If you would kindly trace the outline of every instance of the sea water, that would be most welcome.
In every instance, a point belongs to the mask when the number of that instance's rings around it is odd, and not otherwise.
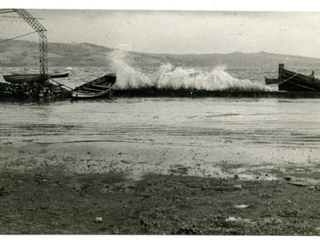
[[[163,146],[195,146],[207,148],[211,148],[218,143],[233,146],[245,146],[268,147],[270,151],[275,148],[294,148],[307,149],[314,154],[310,157],[318,158],[320,144],[320,99],[252,98],[115,98],[108,99],[96,99],[81,101],[68,100],[48,102],[44,101],[36,102],[0,102],[0,144],[25,142],[32,141],[36,143],[108,142],[138,143]],[[135,68],[118,56],[111,67],[57,67],[49,69],[58,72],[70,71],[70,76],[65,79],[56,79],[61,83],[71,87],[75,87],[109,72],[117,72],[117,80],[116,89],[131,89],[145,87],[169,88],[173,89],[192,88],[207,90],[220,90],[237,89],[243,90],[278,91],[273,87],[264,85],[264,76],[277,77],[277,69],[251,68],[229,68],[225,66],[218,66],[214,69],[196,68],[186,68],[182,66],[172,66],[169,62],[159,67],[151,69]],[[21,70],[23,68],[1,68],[1,74],[7,74]]]
[[[153,144],[196,145],[210,146],[215,142],[233,142],[237,144],[278,145],[319,147],[320,139],[320,114],[319,99],[287,99],[265,98],[261,99],[249,98],[201,98],[197,99],[187,98],[119,98],[111,100],[104,99],[87,101],[62,101],[46,103],[33,103],[25,104],[0,102],[0,142],[21,142],[30,140],[41,143],[85,142],[90,141],[117,141]]]

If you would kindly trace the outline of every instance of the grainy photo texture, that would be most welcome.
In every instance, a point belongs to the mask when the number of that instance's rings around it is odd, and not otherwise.
[[[320,50],[320,12],[224,11],[109,10],[23,9],[2,9],[0,14],[0,234],[26,234],[183,235],[320,235],[320,230]]]

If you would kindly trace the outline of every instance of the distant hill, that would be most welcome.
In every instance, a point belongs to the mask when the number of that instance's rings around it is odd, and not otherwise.
[[[101,46],[84,43],[78,44],[49,43],[48,44],[48,66],[105,66],[111,63],[107,55],[111,53],[112,49]],[[15,66],[39,66],[39,44],[36,42],[16,40],[5,42],[0,44],[0,66],[8,66],[6,67]]]
[[[131,65],[138,68],[147,68],[158,67],[163,64],[170,63],[175,66],[194,67],[213,67],[224,65],[230,68],[259,68],[272,67],[277,68],[279,63],[284,63],[287,68],[299,67],[316,68],[320,68],[320,59],[297,56],[267,53],[266,52],[252,53],[242,53],[238,52],[226,54],[157,54],[130,52],[126,56],[126,60]],[[67,67],[74,66],[110,66],[112,62],[112,55],[113,49],[97,45],[85,43],[73,43],[69,44],[63,43],[48,43],[48,66],[63,66]],[[38,42],[15,40],[6,42],[0,43],[0,66],[5,67],[23,66],[28,67],[39,65],[39,47]]]
[[[222,54],[156,54],[138,53],[134,53],[131,57],[134,63],[138,65],[143,65],[143,63],[147,63],[149,59],[160,59],[164,62],[168,62],[175,66],[196,67],[208,67],[213,68],[217,66],[225,66],[231,68],[278,68],[278,63],[284,63],[286,68],[320,68],[320,59],[316,58],[303,57],[299,56],[276,54],[263,52],[255,53],[246,53],[234,52],[236,53]]]

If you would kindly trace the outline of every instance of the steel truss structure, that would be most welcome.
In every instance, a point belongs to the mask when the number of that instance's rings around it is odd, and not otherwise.
[[[40,59],[40,74],[45,78],[46,75],[48,71],[48,67],[47,48],[47,43],[46,30],[37,19],[32,16],[29,12],[24,9],[0,9],[0,14],[6,13],[10,13],[14,12],[19,15],[19,17],[23,18],[25,22],[26,22],[38,33],[39,37],[39,41]]]

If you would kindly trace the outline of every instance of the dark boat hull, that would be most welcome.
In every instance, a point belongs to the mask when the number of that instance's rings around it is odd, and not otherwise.
[[[72,90],[72,97],[76,99],[83,99],[96,98],[104,96],[110,92],[116,81],[116,75],[112,74],[109,74],[104,76],[84,84]]]
[[[272,79],[266,78],[265,81],[266,84],[278,84],[278,89],[281,90],[287,91],[302,92],[309,92],[311,91],[316,92],[320,91],[320,80],[316,78],[312,74],[309,76],[298,73],[288,70],[284,69],[284,64],[279,64],[279,68],[278,79]]]
[[[45,74],[50,78],[64,78],[69,76],[69,72],[65,72],[63,73],[59,73]],[[41,74],[32,74],[20,73],[14,72],[10,74],[13,74],[11,75],[20,76],[26,76],[30,75],[33,76],[37,76]]]
[[[4,80],[8,82],[17,84],[24,83],[38,82],[50,79],[51,78],[59,78],[68,77],[69,73],[67,72],[68,73],[51,74],[47,74],[43,75],[39,74],[28,74],[18,73],[14,73],[10,75],[5,75],[3,76]]]
[[[308,76],[298,73],[284,69],[282,71],[282,80],[279,84],[279,90],[294,91],[320,91],[320,81],[312,76]]]
[[[15,83],[13,84],[27,83],[43,81],[49,79],[47,75],[43,76],[39,74],[27,74],[23,75],[4,75],[3,77],[6,82]]]

